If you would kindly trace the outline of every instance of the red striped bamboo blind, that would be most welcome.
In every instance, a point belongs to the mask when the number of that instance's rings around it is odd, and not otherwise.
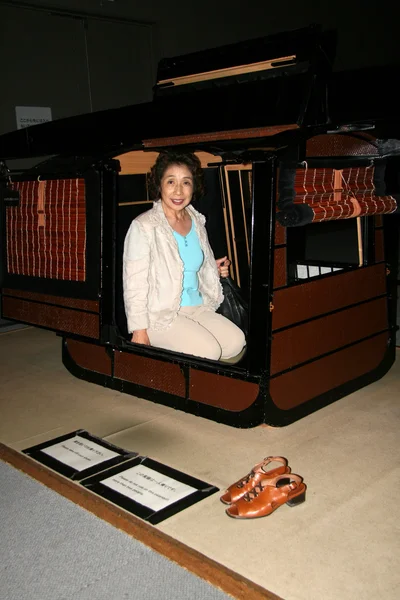
[[[374,182],[374,166],[369,167],[355,167],[338,170],[330,168],[309,168],[296,170],[295,185],[296,196],[293,203],[298,204],[306,203],[311,207],[314,213],[313,222],[349,218],[368,215],[387,214],[394,212],[397,207],[396,200],[391,196],[376,196]]]
[[[81,179],[61,179],[57,180],[13,182],[12,187],[20,192],[19,206],[6,207],[7,254],[7,272],[12,274],[70,281],[86,281],[86,212],[85,181]]]

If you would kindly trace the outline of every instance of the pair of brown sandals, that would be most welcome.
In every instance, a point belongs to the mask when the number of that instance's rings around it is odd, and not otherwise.
[[[258,464],[244,477],[230,486],[220,498],[221,502],[230,506],[225,510],[228,516],[239,519],[257,518],[267,516],[284,504],[293,507],[304,502],[307,488],[301,476],[292,473],[286,458],[278,456],[269,456]],[[281,463],[281,466],[271,469],[265,469],[269,464],[274,462]]]

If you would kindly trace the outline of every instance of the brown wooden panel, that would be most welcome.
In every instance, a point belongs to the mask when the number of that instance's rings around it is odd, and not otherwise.
[[[110,357],[107,355],[106,350],[103,346],[97,346],[97,345],[75,340],[67,340],[67,347],[70,355],[77,365],[88,370],[111,376],[112,372]]]
[[[319,156],[361,156],[376,155],[377,151],[376,146],[369,142],[370,139],[373,143],[375,138],[367,134],[364,135],[365,141],[358,138],[344,135],[322,134],[309,139],[306,146],[306,157]]]
[[[243,139],[252,139],[272,136],[285,131],[295,130],[300,127],[296,124],[287,124],[289,125],[263,127],[224,131],[210,132],[199,134],[191,134],[172,137],[149,139],[143,141],[143,146],[148,148],[155,147],[162,147],[169,146],[192,143],[207,142],[220,140]]]
[[[305,324],[292,327],[274,335],[271,350],[271,375],[275,374],[334,350],[384,330],[388,327],[387,316],[387,305],[386,298],[382,298],[314,320]]]
[[[10,289],[3,289],[3,295],[6,295],[39,302],[46,304],[54,304],[71,308],[75,308],[88,311],[99,312],[99,302],[94,300],[81,299],[50,295],[27,291]]]
[[[256,400],[259,393],[259,385],[254,383],[197,370],[192,368],[190,371],[190,385],[189,398],[194,401],[220,408],[233,411],[241,411],[252,405]]]
[[[367,300],[386,293],[386,272],[383,264],[380,264],[358,269],[343,273],[337,273],[329,277],[282,289],[275,292],[273,301],[274,307],[272,323],[275,330],[360,302]]]
[[[276,222],[275,225],[275,245],[281,245],[286,244],[286,235],[287,229],[281,225],[279,224],[281,223]]]
[[[5,296],[3,299],[3,317],[8,318],[27,323],[52,329],[56,331],[72,333],[94,338],[99,338],[99,316],[94,314],[53,306]]]
[[[275,405],[280,409],[289,410],[354,379],[373,371],[383,360],[387,347],[388,333],[384,333],[360,343],[284,374],[270,380],[270,395]]]
[[[383,216],[381,215],[377,215],[374,217],[375,223],[375,227],[382,227],[383,225]]]
[[[178,396],[185,397],[185,379],[178,365],[150,358],[124,352],[116,352],[114,356],[114,377],[120,379]]]
[[[287,283],[287,275],[286,252],[286,247],[282,247],[274,250],[274,289],[276,288],[285,286]]]
[[[384,248],[384,238],[383,229],[376,229],[375,232],[375,261],[377,262],[382,261],[385,259]]]

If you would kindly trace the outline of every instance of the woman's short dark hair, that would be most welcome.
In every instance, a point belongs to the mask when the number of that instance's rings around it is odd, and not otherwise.
[[[167,168],[172,165],[185,165],[191,172],[193,179],[193,196],[192,200],[195,201],[204,194],[204,178],[203,171],[200,160],[195,154],[187,152],[166,151],[162,151],[158,156],[155,163],[151,169],[148,184],[149,193],[150,199],[155,200],[160,199],[161,185],[161,180]]]

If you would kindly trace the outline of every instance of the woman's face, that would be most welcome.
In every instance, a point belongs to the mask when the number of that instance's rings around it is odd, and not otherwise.
[[[176,212],[183,210],[191,201],[193,193],[193,177],[189,169],[186,165],[178,164],[173,164],[167,167],[161,180],[161,199],[164,204],[164,207]]]

